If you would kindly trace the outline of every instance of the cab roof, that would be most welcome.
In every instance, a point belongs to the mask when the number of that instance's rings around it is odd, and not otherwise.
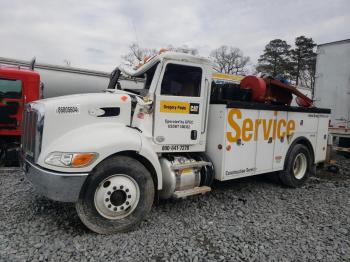
[[[120,69],[123,73],[130,76],[137,77],[143,75],[146,71],[159,62],[163,60],[183,61],[184,62],[196,63],[202,65],[212,65],[211,61],[208,59],[203,57],[191,55],[190,54],[175,52],[174,52],[167,51],[162,53],[151,58],[145,64],[138,68],[139,69],[134,70],[121,66]]]
[[[0,75],[1,77],[1,73],[14,75],[31,76],[39,76],[39,73],[35,71],[25,68],[24,68],[17,66],[4,65],[0,64]]]

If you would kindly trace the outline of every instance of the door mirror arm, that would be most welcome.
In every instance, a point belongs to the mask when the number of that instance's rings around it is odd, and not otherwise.
[[[153,112],[153,100],[149,99],[151,98],[147,96],[142,99],[138,97],[137,96],[137,101],[140,106],[141,107],[142,107],[144,113],[149,114]]]

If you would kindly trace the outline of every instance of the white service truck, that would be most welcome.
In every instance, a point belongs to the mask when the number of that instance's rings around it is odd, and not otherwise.
[[[166,52],[156,56],[136,70],[123,70],[124,74],[144,78],[144,89],[140,91],[129,91],[109,88],[103,93],[71,95],[41,100],[28,104],[25,111],[24,137],[22,142],[23,166],[27,177],[40,193],[56,201],[75,202],[77,212],[82,222],[93,231],[100,233],[111,233],[127,231],[141,221],[150,210],[155,199],[162,198],[180,198],[208,192],[214,179],[221,181],[271,172],[279,172],[280,179],[286,186],[299,187],[315,170],[315,165],[325,159],[327,140],[327,131],[330,111],[326,109],[296,107],[230,99],[210,100],[212,84],[215,78],[209,59],[178,53]],[[121,71],[117,70],[111,79],[110,87],[117,83]]]

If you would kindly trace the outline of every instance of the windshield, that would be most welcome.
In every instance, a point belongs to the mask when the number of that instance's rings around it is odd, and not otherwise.
[[[0,98],[10,98],[17,99],[22,97],[22,81],[18,80],[2,79],[0,79]]]
[[[144,75],[145,79],[144,88],[145,89],[149,90],[150,87],[156,70],[157,68],[158,63],[156,64],[147,71]]]
[[[139,76],[138,77],[144,80],[143,88],[137,88],[133,89],[127,88],[123,88],[123,85],[122,88],[123,90],[142,96],[146,96],[148,93],[154,77],[155,72],[159,63],[157,63],[146,71],[143,75]]]

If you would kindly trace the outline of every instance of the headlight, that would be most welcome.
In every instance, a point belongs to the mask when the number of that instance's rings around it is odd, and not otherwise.
[[[97,157],[97,153],[77,153],[57,152],[53,152],[48,155],[45,160],[45,163],[51,165],[61,167],[73,167],[73,168],[86,166],[92,163]]]

